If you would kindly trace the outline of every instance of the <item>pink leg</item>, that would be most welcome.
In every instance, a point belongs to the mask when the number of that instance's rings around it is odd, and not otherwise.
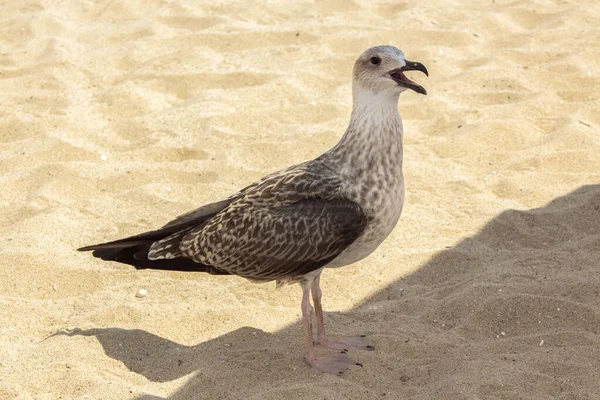
[[[327,339],[325,333],[324,318],[321,300],[322,296],[322,291],[320,287],[320,273],[314,280],[311,288],[314,305],[316,313],[317,327],[317,334],[316,332],[317,339],[315,342],[328,348],[342,350],[358,349],[365,350],[374,350],[373,346],[366,345],[364,336],[358,337],[333,340]]]
[[[340,375],[351,366],[356,364],[348,356],[345,352],[335,354],[320,358],[316,358],[312,341],[312,312],[313,308],[310,303],[310,288],[313,282],[302,282],[303,293],[301,310],[302,308],[303,323],[305,334],[305,341],[306,349],[305,360],[311,367],[323,372]]]

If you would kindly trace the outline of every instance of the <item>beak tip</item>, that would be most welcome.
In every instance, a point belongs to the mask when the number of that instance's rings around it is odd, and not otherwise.
[[[423,73],[427,76],[429,76],[428,70],[427,69],[423,64],[418,62],[410,61],[405,60],[405,66],[400,68],[401,71],[412,71],[417,70]]]
[[[428,77],[429,75],[427,68],[422,64],[420,63],[415,63],[415,70],[418,70],[422,72]]]

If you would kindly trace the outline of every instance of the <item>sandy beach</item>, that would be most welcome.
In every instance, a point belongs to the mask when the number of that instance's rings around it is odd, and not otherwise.
[[[0,399],[284,399],[566,399],[600,399],[600,19],[598,1],[439,1],[434,3],[385,1],[216,2],[183,0],[47,1],[26,0],[0,3],[0,389]],[[102,262],[74,249],[159,227],[178,214],[225,197],[270,172],[317,156],[339,141],[351,112],[351,71],[354,60],[367,47],[390,43],[427,67],[431,76],[410,75],[429,91],[426,97],[409,91],[401,95],[399,109],[404,121],[406,200],[400,223],[385,243],[370,257],[349,267],[324,272],[322,281],[328,333],[335,337],[366,334],[375,352],[351,351],[352,358],[364,364],[338,377],[315,372],[304,363],[299,286],[275,290],[275,283],[257,285],[236,277],[159,271],[137,271],[126,265]]]

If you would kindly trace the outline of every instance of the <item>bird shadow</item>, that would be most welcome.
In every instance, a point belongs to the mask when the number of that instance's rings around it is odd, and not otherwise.
[[[541,373],[547,368],[539,358],[540,342],[555,340],[590,367],[564,373],[571,381],[561,383],[560,392],[581,393],[579,374],[593,376],[600,345],[599,276],[589,274],[590,266],[598,266],[600,243],[600,185],[588,185],[555,199],[544,207],[528,210],[506,210],[491,220],[476,234],[439,253],[413,273],[382,289],[347,313],[327,313],[326,318],[344,326],[343,331],[366,332],[377,349],[399,348],[403,363],[392,357],[377,358],[377,352],[361,353],[366,365],[375,365],[348,376],[359,384],[352,387],[351,398],[370,398],[391,393],[417,398],[461,398],[451,375],[460,375],[474,395],[486,397],[500,390],[507,398],[518,398],[522,387],[538,388],[531,382],[532,376],[514,367],[517,360],[539,369],[540,391],[558,391],[555,381]],[[282,398],[281,387],[305,381],[318,386],[322,376],[299,363],[298,346],[290,344],[301,341],[301,327],[299,322],[274,334],[266,333],[256,328],[246,327],[193,346],[186,346],[139,329],[99,328],[56,332],[53,336],[93,336],[100,342],[107,356],[120,361],[130,370],[154,382],[167,382],[193,373],[184,385],[168,398],[174,400],[197,398],[246,398],[245,393],[263,393],[265,398]],[[140,396],[138,400],[162,399],[149,394]],[[501,390],[492,383],[500,377],[504,378]],[[343,389],[337,388],[331,393],[345,396]],[[385,314],[385,327],[381,326],[381,313]],[[512,367],[503,369],[504,362]]]
[[[245,327],[212,340],[207,341],[195,346],[186,346],[139,329],[108,328],[76,329],[59,331],[51,336],[93,336],[98,340],[107,356],[120,361],[131,371],[144,376],[149,380],[155,382],[166,382],[174,380],[200,369],[207,367],[217,360],[210,360],[206,358],[204,353],[212,353],[216,351],[227,356],[229,343],[239,343],[257,330]]]

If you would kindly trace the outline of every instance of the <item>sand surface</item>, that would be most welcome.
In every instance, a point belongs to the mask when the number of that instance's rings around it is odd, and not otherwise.
[[[0,3],[0,399],[600,399],[600,7],[597,1],[411,1],[222,2],[190,0],[14,1]],[[400,97],[400,111],[404,118],[407,197],[399,226],[375,254],[355,265],[323,273],[327,327],[331,336],[367,335],[376,352],[350,352],[365,368],[353,368],[340,378],[315,372],[304,364],[298,285],[274,291],[274,284],[255,285],[239,278],[156,271],[136,271],[125,265],[101,262],[75,248],[156,228],[180,213],[222,198],[270,172],[316,156],[335,144],[345,129],[351,108],[350,76],[353,60],[368,46],[391,43],[428,67],[431,77],[410,74],[430,92],[426,97],[408,91]],[[140,288],[149,292],[143,299],[135,296]]]

